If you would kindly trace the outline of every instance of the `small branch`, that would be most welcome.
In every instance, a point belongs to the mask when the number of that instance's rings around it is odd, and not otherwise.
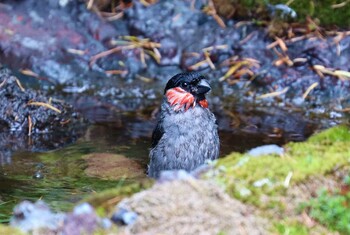
[[[58,113],[61,113],[61,111],[53,106],[47,103],[41,102],[30,101],[26,104],[28,105],[39,106],[45,107],[54,111]]]

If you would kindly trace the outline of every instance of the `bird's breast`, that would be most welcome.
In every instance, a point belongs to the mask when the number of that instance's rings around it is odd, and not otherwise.
[[[177,112],[170,109],[165,114],[163,118],[163,125],[164,129],[170,133],[174,133],[182,135],[186,135],[189,133],[206,132],[211,131],[217,128],[215,123],[216,121],[214,115],[207,109],[197,106],[195,107],[190,109],[184,112]]]

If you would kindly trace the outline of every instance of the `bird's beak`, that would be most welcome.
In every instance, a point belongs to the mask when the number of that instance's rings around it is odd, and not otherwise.
[[[201,79],[197,86],[197,92],[195,92],[199,95],[204,94],[210,91],[211,89],[210,85],[209,84],[206,80],[202,79],[202,81]]]

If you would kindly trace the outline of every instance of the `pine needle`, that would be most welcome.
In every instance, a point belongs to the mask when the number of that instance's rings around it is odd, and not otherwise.
[[[28,115],[28,136],[31,136],[32,130],[33,125],[32,120],[30,115]]]
[[[26,104],[28,105],[39,106],[45,107],[54,111],[58,113],[61,113],[61,111],[53,106],[47,103],[41,102],[30,101]]]
[[[18,86],[21,90],[23,92],[25,92],[25,90],[20,81],[18,80],[20,79],[15,78],[17,79],[15,79]]]
[[[316,82],[314,83],[308,87],[306,91],[304,93],[302,97],[304,98],[302,99],[306,99],[306,98],[311,91],[320,84],[317,82]]]
[[[279,96],[285,93],[289,90],[289,87],[284,88],[282,91],[277,91],[261,95],[262,96],[257,97],[257,99],[261,99],[274,97]]]

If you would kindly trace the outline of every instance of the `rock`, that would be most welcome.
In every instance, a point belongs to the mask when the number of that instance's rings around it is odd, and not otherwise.
[[[184,170],[165,170],[160,173],[160,176],[157,181],[159,183],[163,183],[176,180],[185,180],[194,179],[194,177],[189,173]]]
[[[125,225],[129,225],[133,224],[136,220],[137,219],[137,215],[135,212],[127,210],[127,209],[122,208],[118,208],[116,212],[113,214],[111,219],[114,223],[119,224]]]
[[[69,235],[92,234],[94,234],[94,231],[98,228],[100,220],[100,219],[97,215],[93,207],[91,207],[88,203],[84,203],[79,205],[78,205],[74,208],[72,213],[67,214],[62,228],[61,230],[62,234]]]
[[[63,83],[81,78],[89,71],[89,60],[91,56],[105,49],[102,42],[117,34],[117,30],[107,23],[103,21],[95,14],[87,9],[85,3],[81,1],[49,1],[42,5],[38,5],[36,1],[21,1],[19,2],[7,1],[0,7],[0,28],[5,29],[0,31],[0,35],[2,39],[0,43],[1,54],[0,59],[13,68],[28,68],[51,82],[56,84]],[[128,32],[119,32],[125,36]]]
[[[284,153],[284,149],[281,147],[277,145],[272,144],[270,145],[265,145],[257,147],[254,148],[248,151],[247,154],[255,157],[259,156],[264,155],[274,154],[282,156]]]
[[[111,222],[107,219],[98,217],[93,207],[87,203],[83,203],[76,206],[71,213],[56,213],[52,212],[47,204],[40,200],[34,203],[27,201],[23,201],[14,208],[14,215],[11,219],[10,224],[11,226],[19,229],[24,232],[41,235],[56,234],[69,235],[92,234],[98,229],[102,228],[107,230],[111,228]]]
[[[190,234],[217,234],[221,233],[230,234],[242,234],[242,230],[247,234],[265,234],[269,232],[266,229],[266,220],[254,214],[253,209],[237,200],[231,198],[215,183],[203,180],[188,179],[186,180],[177,180],[155,185],[149,189],[135,194],[131,197],[123,200],[117,205],[116,211],[122,210],[131,211],[138,215],[136,221],[126,226],[124,229],[132,233],[155,234],[179,234],[183,235]]]
[[[50,209],[47,204],[40,200],[34,203],[28,201],[24,201],[17,205],[14,209],[14,214],[10,221],[10,225],[14,227],[18,228],[24,232],[28,233],[30,232],[35,234],[41,231],[41,234],[45,234],[45,231],[49,233],[49,231],[56,231],[59,229],[65,218],[65,215],[61,213],[53,213]]]

